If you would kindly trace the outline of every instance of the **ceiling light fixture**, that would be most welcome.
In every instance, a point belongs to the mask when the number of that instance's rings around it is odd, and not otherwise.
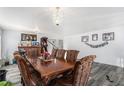
[[[55,12],[55,22],[56,26],[59,26],[62,19],[63,15],[62,9],[59,7],[54,8],[56,9]]]

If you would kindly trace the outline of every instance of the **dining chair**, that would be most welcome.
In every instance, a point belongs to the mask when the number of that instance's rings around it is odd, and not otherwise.
[[[34,69],[28,60],[26,55],[21,55],[19,51],[16,51],[13,53],[14,59],[16,55],[20,55],[21,56],[25,59],[26,63],[27,64],[30,71],[30,72],[35,73],[37,73],[36,69],[35,71]],[[17,65],[18,63],[16,59]]]
[[[21,74],[22,80],[23,85],[28,86],[38,86],[42,85],[42,82],[40,74],[32,73],[29,69],[27,64],[26,63],[25,59],[20,55],[15,55],[15,57],[17,61],[19,69]]]
[[[70,77],[64,78],[62,77],[55,80],[56,81],[56,85],[61,85],[61,86],[65,85],[70,86],[86,86],[87,83],[89,78],[89,73],[90,75],[92,63],[96,57],[95,55],[90,55],[88,56],[87,56],[83,58],[78,62],[77,61],[74,68],[73,75]]]
[[[19,64],[17,61],[17,57],[16,56],[20,55],[20,52],[19,51],[15,51],[13,54],[14,58],[14,60],[15,58],[18,65],[19,70],[21,71]],[[21,80],[21,84],[24,85],[24,81],[23,81],[21,73],[20,72]]]
[[[53,47],[52,52],[50,56],[50,58],[56,58],[57,50],[58,49],[54,49]]]
[[[20,55],[19,51],[14,51],[13,55]]]
[[[56,54],[56,58],[60,59],[64,59],[65,54],[66,50],[62,49],[58,49]]]
[[[79,51],[75,50],[67,50],[66,60],[68,61],[75,62],[77,58]]]
[[[25,53],[28,54],[26,56],[30,58],[35,58],[41,56],[40,50],[41,52],[40,48],[33,48],[31,49],[27,49],[29,50]]]
[[[66,58],[67,62],[76,62],[77,61],[77,57],[79,53],[79,51],[77,50],[67,50],[66,54]],[[66,71],[63,75],[63,77],[67,77],[68,75],[72,74],[72,70],[70,70]]]

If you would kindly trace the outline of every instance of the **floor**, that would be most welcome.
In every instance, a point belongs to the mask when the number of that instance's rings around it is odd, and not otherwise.
[[[88,83],[89,86],[124,86],[124,69],[119,67],[105,64],[95,63],[94,63],[92,67],[90,78],[90,79]],[[106,76],[106,75],[110,77],[108,79]]]
[[[6,79],[7,81],[11,82],[16,86],[21,86],[20,79],[21,81],[20,73],[17,65],[15,64],[13,65],[11,65],[0,68],[2,69],[6,69],[7,70]]]
[[[123,86],[124,84],[124,78],[123,69],[119,67],[109,65],[105,64],[102,64],[94,62],[92,67],[91,74],[89,79],[88,86]],[[8,66],[1,68],[2,69],[6,69],[8,71],[6,77],[7,81],[9,81],[13,83],[17,86],[21,86],[20,79],[20,73],[17,65],[16,64]],[[105,76],[107,75],[108,77]]]

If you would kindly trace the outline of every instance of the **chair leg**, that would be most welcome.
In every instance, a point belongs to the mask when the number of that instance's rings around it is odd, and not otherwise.
[[[56,81],[54,79],[50,81],[48,85],[49,86],[56,86]]]
[[[25,84],[21,76],[21,83],[24,87],[25,85]]]

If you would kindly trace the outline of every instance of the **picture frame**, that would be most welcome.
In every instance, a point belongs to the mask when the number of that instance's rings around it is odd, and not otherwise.
[[[22,33],[21,36],[21,41],[37,41],[37,35],[35,34],[28,34]]]
[[[36,41],[32,41],[32,46],[39,46],[39,42]]]
[[[89,40],[89,36],[81,36],[81,42],[88,42]]]
[[[98,34],[92,34],[92,41],[97,41],[98,39]]]
[[[105,41],[110,41],[114,40],[115,37],[114,32],[110,32],[108,33],[103,33],[102,36],[102,40]]]

